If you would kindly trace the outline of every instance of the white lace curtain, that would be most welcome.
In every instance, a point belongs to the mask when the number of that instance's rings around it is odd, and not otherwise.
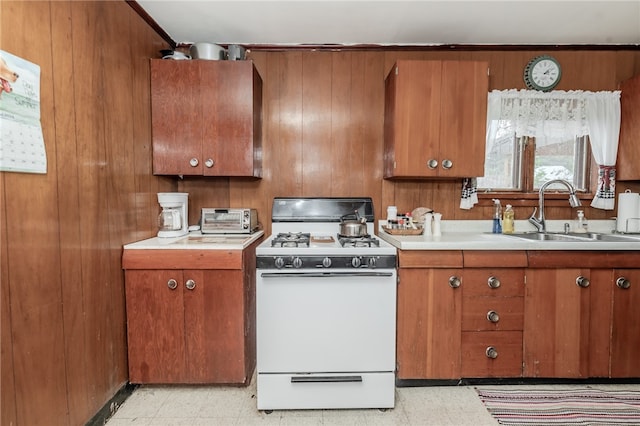
[[[601,209],[613,210],[615,201],[615,171],[620,125],[620,91],[591,92],[587,91],[557,91],[545,92],[512,89],[501,91],[495,90],[489,93],[487,120],[487,142],[493,141],[499,120],[505,120],[511,127],[516,136],[538,137],[551,143],[588,135],[595,160],[599,167],[598,189],[590,206]]]

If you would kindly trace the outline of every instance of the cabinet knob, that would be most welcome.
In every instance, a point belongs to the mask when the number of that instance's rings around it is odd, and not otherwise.
[[[576,279],[576,284],[581,287],[584,288],[585,288],[589,287],[590,283],[589,279],[585,277],[581,276],[578,276]]]
[[[616,286],[622,289],[629,289],[631,284],[630,280],[624,277],[618,277],[616,281]]]
[[[191,158],[189,162],[190,166],[195,167],[197,167],[199,163],[198,159],[196,158]]]
[[[493,276],[492,276],[488,278],[488,282],[487,283],[489,287],[493,289],[498,288],[500,287],[501,283],[499,279]]]
[[[497,323],[498,322],[500,318],[498,313],[492,310],[491,310],[487,312],[487,320],[493,323]]]
[[[452,160],[446,159],[442,161],[442,167],[445,169],[451,169],[453,164]]]
[[[488,347],[487,347],[485,352],[487,357],[491,359],[493,359],[497,358],[498,354],[497,350],[494,347],[490,346]]]
[[[438,161],[435,159],[430,159],[429,161],[428,159],[427,165],[429,169],[436,169],[438,165]]]
[[[461,283],[461,279],[459,277],[455,276],[451,276],[448,281],[450,287],[455,288],[456,288],[460,287]]]
[[[196,284],[194,280],[190,279],[186,281],[185,286],[188,290],[193,290],[196,286]]]
[[[176,280],[174,279],[169,279],[167,282],[167,287],[172,290],[174,290],[176,289],[178,285]]]
[[[207,168],[211,168],[213,167],[215,163],[213,159],[210,158],[205,161],[205,165]]]

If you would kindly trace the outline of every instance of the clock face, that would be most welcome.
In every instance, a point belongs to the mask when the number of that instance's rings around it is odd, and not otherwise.
[[[559,63],[553,58],[549,56],[540,56],[530,61],[525,68],[524,79],[528,88],[536,90],[547,91],[552,89],[559,83],[561,75],[561,69]]]

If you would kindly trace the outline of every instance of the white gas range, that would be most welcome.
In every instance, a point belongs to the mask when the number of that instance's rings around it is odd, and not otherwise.
[[[275,198],[272,212],[272,235],[256,248],[257,268],[256,292],[257,314],[257,403],[259,410],[288,409],[363,408],[390,408],[394,406],[395,374],[396,282],[396,248],[374,235],[373,203],[370,198]],[[341,219],[355,211],[366,220],[366,235],[346,238],[339,234]]]

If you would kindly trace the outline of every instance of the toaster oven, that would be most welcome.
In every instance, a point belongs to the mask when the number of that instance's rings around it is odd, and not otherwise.
[[[201,232],[204,234],[248,234],[253,232],[258,228],[257,213],[256,209],[240,208],[201,208]]]

